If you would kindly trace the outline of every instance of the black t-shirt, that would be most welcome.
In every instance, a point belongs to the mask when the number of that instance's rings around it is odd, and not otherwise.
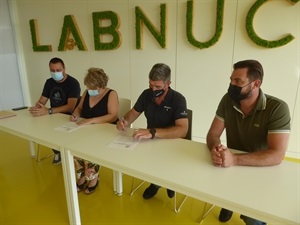
[[[56,82],[53,78],[51,78],[47,79],[43,89],[42,96],[43,96],[50,99],[50,106],[53,108],[61,106],[67,104],[68,98],[79,98],[80,96],[80,91],[81,91],[79,82],[74,78],[72,76],[68,75],[65,81],[61,83]]]
[[[174,90],[169,87],[169,89],[164,101],[159,105],[156,104],[153,98],[151,89],[147,89],[143,91],[143,92],[139,97],[137,101],[134,106],[134,108],[137,112],[144,113],[147,120],[147,128],[164,128],[174,126],[177,119],[183,118],[187,118],[187,114],[186,110],[187,108],[186,104],[186,100],[184,96],[178,92]]]

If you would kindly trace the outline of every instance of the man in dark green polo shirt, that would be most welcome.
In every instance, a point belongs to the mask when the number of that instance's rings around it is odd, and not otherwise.
[[[290,131],[290,115],[288,105],[283,101],[279,99],[263,93],[260,87],[262,83],[264,74],[262,66],[257,60],[244,60],[234,64],[234,69],[230,77],[230,85],[227,92],[220,101],[216,114],[207,135],[207,145],[211,152],[211,156],[213,164],[218,167],[243,166],[271,166],[280,164],[284,157],[287,148]],[[232,211],[222,208],[218,219],[222,222],[226,222],[232,217]],[[247,225],[263,225],[267,223],[242,215],[241,217]],[[220,138],[224,130],[226,130],[226,139],[228,148],[222,144]],[[246,152],[242,154],[234,154],[227,148],[240,150]]]

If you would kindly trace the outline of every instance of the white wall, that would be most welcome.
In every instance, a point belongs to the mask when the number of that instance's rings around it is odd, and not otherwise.
[[[8,8],[8,4],[7,0],[1,0],[0,3],[0,110],[5,109],[9,109],[20,106],[24,106],[22,94],[22,89],[19,75],[16,52],[13,39],[13,31]]]
[[[275,40],[289,33],[295,36],[295,40],[283,47],[270,49],[258,46],[249,39],[245,29],[246,16],[250,8],[256,1],[252,0],[235,0],[225,1],[223,33],[219,41],[213,46],[207,49],[200,50],[190,45],[185,35],[186,0],[143,1],[123,0],[101,0],[97,1],[65,0],[58,1],[50,0],[10,0],[13,11],[15,15],[14,22],[17,32],[18,46],[22,47],[23,54],[19,55],[19,59],[25,66],[21,73],[21,77],[27,77],[30,98],[30,102],[35,102],[40,96],[45,79],[49,77],[48,64],[50,58],[57,56],[63,58],[66,64],[67,72],[80,80],[84,91],[83,80],[84,74],[89,67],[102,67],[110,77],[109,86],[117,91],[121,97],[131,98],[134,103],[142,90],[148,87],[148,80],[147,75],[153,64],[163,62],[169,65],[172,70],[172,87],[186,96],[189,108],[193,109],[193,139],[204,142],[207,131],[214,116],[216,108],[221,97],[227,90],[233,63],[240,60],[251,58],[259,60],[265,68],[265,76],[262,88],[264,92],[281,98],[288,103],[292,116],[292,133],[288,150],[287,156],[300,158],[299,130],[300,104],[299,84],[300,80],[300,3],[292,5],[290,1],[277,0],[265,3],[256,14],[254,22],[255,31],[264,39]],[[118,14],[122,23],[119,30],[122,35],[122,44],[118,49],[109,51],[94,51],[92,13],[106,10],[111,10]],[[153,24],[159,27],[159,5],[167,3],[167,34],[167,49],[162,49],[144,25],[143,50],[135,50],[135,6],[141,7]],[[194,34],[199,41],[206,41],[214,34],[216,1],[206,0],[194,0],[195,13]],[[79,51],[76,47],[73,51],[57,52],[64,15],[73,14],[89,51]],[[32,48],[29,19],[37,19],[40,39],[42,45],[52,45],[53,52],[33,52]],[[133,126],[145,127],[145,121],[142,116]]]

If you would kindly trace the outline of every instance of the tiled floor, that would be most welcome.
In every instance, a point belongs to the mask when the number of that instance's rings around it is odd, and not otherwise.
[[[63,180],[62,165],[52,166],[52,157],[38,163],[30,157],[28,141],[16,137],[0,131],[0,225],[65,225],[69,224]],[[188,198],[181,211],[176,214],[173,209],[174,199],[168,199],[165,187],[161,188],[158,193],[153,199],[145,200],[141,196],[148,184],[144,184],[133,196],[129,196],[132,178],[123,174],[124,193],[120,198],[113,193],[112,172],[110,169],[102,167],[100,173],[100,184],[95,193],[88,195],[79,192],[79,200],[82,225],[105,224],[121,225],[152,224],[163,224],[197,225],[203,209],[204,203],[198,200],[192,198]],[[218,215],[220,208],[216,207],[212,211],[201,224],[204,225],[217,225],[221,224],[238,225],[244,224],[239,218],[239,215],[235,213],[232,219],[226,223],[222,223],[218,221]],[[42,154],[47,154],[51,150],[42,146]],[[178,198],[183,198],[180,194]]]

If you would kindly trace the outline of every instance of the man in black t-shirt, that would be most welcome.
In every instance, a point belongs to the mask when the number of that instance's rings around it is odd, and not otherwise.
[[[80,85],[78,81],[70,75],[66,74],[65,70],[65,66],[63,60],[59,58],[52,58],[49,63],[49,66],[51,78],[47,79],[44,85],[42,94],[34,107],[30,107],[29,112],[34,116],[50,115],[54,113],[62,113],[71,114],[73,111],[80,96]],[[54,166],[61,163],[61,159],[60,152],[53,149],[55,155],[53,161]],[[48,100],[50,98],[50,109],[45,106]]]
[[[158,63],[153,66],[149,74],[149,88],[142,92],[134,106],[122,119],[117,122],[117,130],[124,130],[132,123],[144,112],[147,122],[147,129],[138,129],[134,131],[133,137],[137,139],[171,138],[181,138],[185,137],[188,130],[188,125],[186,101],[185,97],[178,92],[170,88],[171,70],[166,64]],[[144,199],[150,199],[155,195],[160,187],[152,183],[145,191],[143,195]],[[174,191],[168,189],[167,192],[171,199],[174,195]]]

